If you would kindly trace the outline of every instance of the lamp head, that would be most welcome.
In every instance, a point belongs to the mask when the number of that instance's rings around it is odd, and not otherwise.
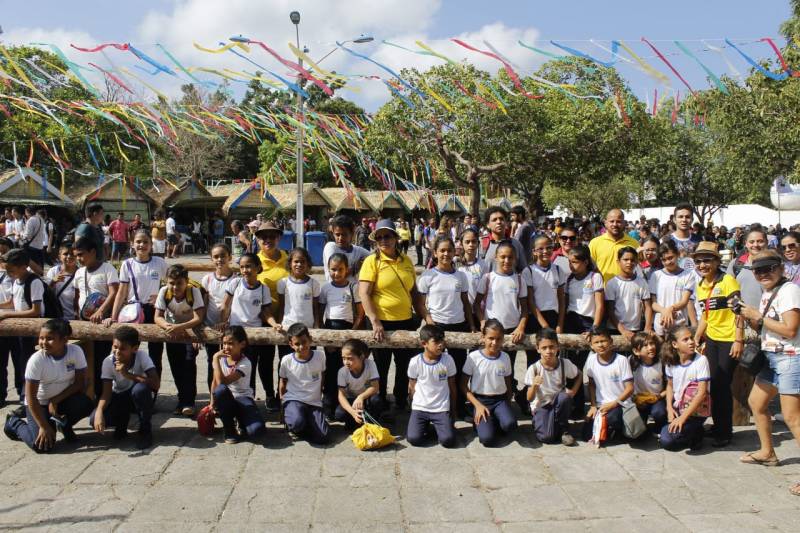
[[[366,36],[362,34],[362,35],[352,41],[355,43],[360,44],[371,42],[375,39],[371,36]]]
[[[298,25],[300,21],[300,13],[297,11],[292,11],[289,16],[290,16],[290,19],[293,24]]]

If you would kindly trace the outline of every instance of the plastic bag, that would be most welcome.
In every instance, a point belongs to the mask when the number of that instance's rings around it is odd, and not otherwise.
[[[623,412],[623,432],[624,436],[630,439],[636,439],[646,432],[646,425],[635,405],[631,403],[627,403],[622,406]]]
[[[364,423],[352,433],[351,438],[356,448],[362,451],[379,449],[395,443],[395,438],[388,429],[382,426],[373,418],[364,411],[362,416],[364,417]]]
[[[215,424],[215,415],[211,405],[207,405],[200,410],[197,416],[197,421],[199,433],[204,436],[211,436],[214,430]]]
[[[603,441],[607,440],[608,426],[605,414],[598,412],[594,418],[593,423],[593,429],[592,436],[589,442],[592,445],[599,448]]]

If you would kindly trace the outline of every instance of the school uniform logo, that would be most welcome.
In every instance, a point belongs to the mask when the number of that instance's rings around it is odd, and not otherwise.
[[[591,278],[591,276],[590,275],[585,282],[584,280],[582,288],[584,294],[590,294],[594,292],[593,288],[593,284]]]
[[[498,376],[502,377],[506,376],[509,372],[509,370],[506,366],[502,365],[504,366],[499,366],[495,367],[495,375]]]
[[[622,378],[619,372],[620,371],[615,370],[609,375],[609,379],[611,382],[618,383],[622,381]]]
[[[306,301],[312,300],[312,295],[311,291],[304,291],[304,292],[302,295],[302,299]]]
[[[158,281],[160,279],[159,274],[158,272],[152,271],[149,274],[149,278],[154,281]]]
[[[67,361],[66,364],[66,369],[68,372],[72,372],[75,371],[75,362],[73,361]]]
[[[256,307],[257,306],[261,307],[262,300],[259,298],[254,298],[252,301],[252,306]]]
[[[312,381],[319,381],[320,377],[320,373],[318,372],[312,372],[311,377]]]
[[[447,372],[446,368],[442,368],[438,370],[437,371],[437,376],[439,381],[445,381],[448,379]]]
[[[345,303],[350,303],[351,301],[351,297],[349,293],[343,293],[342,296],[342,302]]]

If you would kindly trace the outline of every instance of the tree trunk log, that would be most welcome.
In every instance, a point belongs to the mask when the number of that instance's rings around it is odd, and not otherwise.
[[[215,266],[209,262],[187,261],[178,261],[178,263],[185,267],[189,272],[211,272],[215,271]],[[320,275],[324,274],[323,266],[312,266],[309,273],[312,275]],[[235,274],[240,269],[236,263],[231,263],[230,266],[233,270]],[[418,275],[425,269],[422,267],[415,267]]]
[[[418,332],[414,331],[400,331],[386,332],[385,340],[379,343],[373,339],[371,331],[359,330],[334,330],[312,329],[311,334],[314,345],[340,347],[348,339],[360,339],[372,348],[421,348]],[[131,324],[139,333],[141,342],[193,342],[217,344],[220,342],[220,333],[213,329],[204,327],[180,337],[170,337],[158,326],[151,324]],[[0,336],[9,337],[38,337],[40,327],[47,319],[7,319],[0,322]],[[99,324],[76,320],[70,322],[73,332],[71,338],[82,340],[112,340],[115,329],[122,325],[116,324],[107,328]],[[277,332],[271,328],[246,328],[249,343],[255,345],[288,345],[288,339],[284,333]],[[447,332],[446,337],[447,345],[453,348],[471,349],[478,346],[480,342],[480,333],[459,333]],[[581,335],[563,334],[559,336],[561,348],[576,350],[589,350],[588,344]],[[510,336],[505,336],[506,342],[505,349],[526,350],[535,348],[535,340],[533,335],[526,335],[520,345],[510,345]],[[615,350],[627,352],[630,348],[628,342],[621,336],[613,336]]]

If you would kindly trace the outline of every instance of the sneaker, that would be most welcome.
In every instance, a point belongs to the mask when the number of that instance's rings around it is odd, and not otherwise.
[[[279,412],[281,407],[280,401],[276,396],[271,396],[267,398],[265,403],[266,411],[272,413]]]
[[[240,436],[236,430],[224,430],[224,442],[227,444],[235,444],[240,442]]]
[[[9,428],[9,423],[10,419],[15,418],[20,419],[15,415],[10,413],[6,415],[6,421],[4,425],[4,432],[7,437],[11,440],[15,441],[19,441],[21,440],[17,434]]]
[[[151,432],[143,432],[139,431],[137,434],[136,447],[141,450],[147,449],[151,447],[153,441]]]
[[[727,437],[729,438],[715,438],[712,442],[712,446],[716,448],[718,448],[727,447],[731,442],[731,438]]]
[[[21,405],[11,411],[11,414],[19,418],[26,418],[26,409],[25,405]]]
[[[176,407],[173,411],[173,415],[181,415],[182,413],[182,409],[184,409],[180,406],[176,406]]]
[[[703,439],[702,437],[690,443],[689,448],[692,451],[697,451],[703,448]]]
[[[128,431],[126,427],[116,427],[114,430],[113,435],[113,439],[116,440],[122,440],[126,438],[128,434]]]
[[[79,439],[75,433],[73,428],[65,423],[61,417],[51,416],[50,419],[54,424],[56,426],[57,430],[61,431],[65,441],[71,443],[75,442]]]
[[[195,411],[194,407],[188,406],[181,408],[180,413],[181,415],[189,417],[194,417],[195,413]]]
[[[571,447],[576,445],[576,439],[569,433],[565,432],[564,434],[563,432],[561,439],[561,443],[565,446]]]

